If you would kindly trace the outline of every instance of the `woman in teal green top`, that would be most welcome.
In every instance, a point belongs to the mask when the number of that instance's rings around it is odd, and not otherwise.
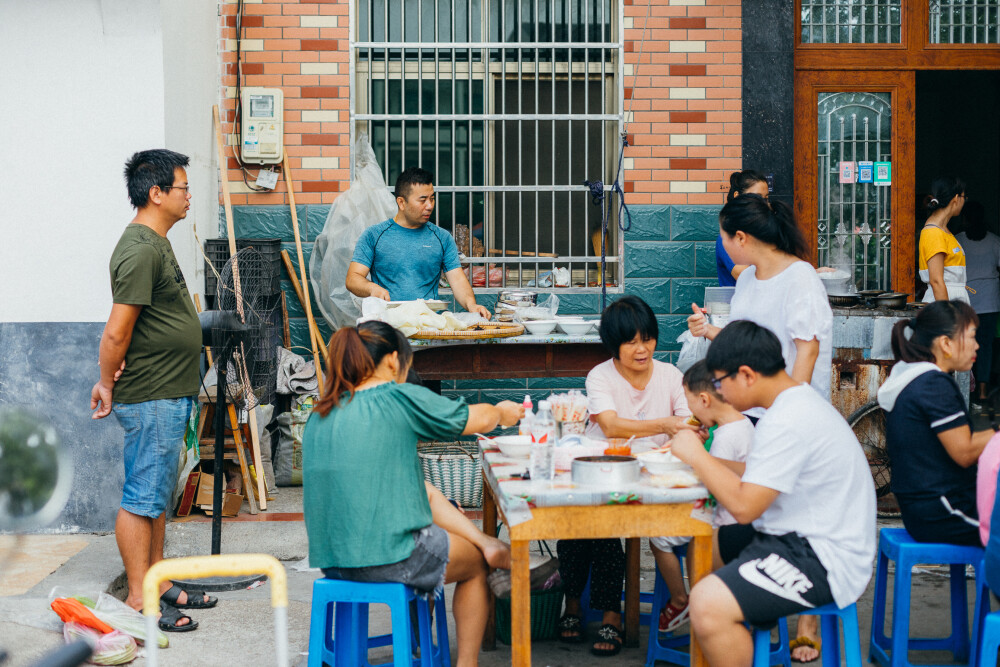
[[[309,542],[309,561],[328,577],[369,582],[400,582],[429,593],[444,583],[457,582],[453,603],[458,641],[458,667],[476,665],[487,618],[487,574],[489,566],[509,568],[509,547],[480,531],[431,486],[425,483],[416,448],[417,440],[450,440],[458,436],[516,424],[524,410],[512,401],[468,406],[464,401],[445,398],[425,388],[404,382],[412,361],[412,351],[404,335],[382,322],[367,322],[357,327],[343,327],[332,337],[324,398],[319,401],[303,432],[304,513]]]

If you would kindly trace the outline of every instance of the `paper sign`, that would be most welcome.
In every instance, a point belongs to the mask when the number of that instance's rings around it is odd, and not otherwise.
[[[855,179],[856,163],[852,161],[841,161],[838,168],[839,174],[839,183],[844,184],[854,183]]]
[[[873,183],[874,162],[870,161],[861,161],[857,163],[857,176],[858,174],[857,183]]]
[[[887,186],[891,185],[891,162],[886,161],[884,162],[874,162],[874,185],[879,186]]]

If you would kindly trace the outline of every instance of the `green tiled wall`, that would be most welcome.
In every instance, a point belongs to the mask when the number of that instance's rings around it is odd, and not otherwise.
[[[656,357],[671,362],[679,348],[675,338],[686,328],[686,317],[692,302],[702,303],[705,286],[716,286],[715,239],[718,233],[718,206],[632,206],[632,228],[625,236],[625,293],[636,294],[649,303],[657,316],[660,332]],[[520,401],[527,392],[537,399],[545,394],[583,387],[584,378],[531,378],[504,380],[475,380],[444,382],[442,388],[447,395],[465,397],[469,402],[495,401],[508,399]],[[297,269],[297,261],[290,212],[287,206],[238,206],[234,209],[234,228],[238,237],[281,238]],[[292,343],[295,351],[308,357],[309,341],[304,311],[282,266],[282,288],[286,293]],[[330,205],[301,205],[296,208],[307,267],[313,243],[323,228]],[[600,310],[600,294],[561,294],[559,313],[598,316]],[[491,310],[495,304],[495,295],[481,294],[477,300]],[[328,339],[330,328],[319,317],[321,331]],[[220,223],[220,237],[225,235],[224,225]],[[609,301],[619,296],[609,293]],[[220,208],[220,221],[225,219]]]

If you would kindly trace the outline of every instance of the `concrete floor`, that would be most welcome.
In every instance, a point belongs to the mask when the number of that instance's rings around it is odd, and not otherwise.
[[[26,543],[28,555],[45,553],[45,563],[34,568],[24,566],[34,559],[17,556],[18,568],[0,568],[0,644],[10,655],[4,667],[31,665],[47,652],[63,644],[57,617],[48,609],[49,593],[56,587],[64,594],[92,594],[109,589],[123,572],[113,535],[62,535],[33,537]],[[158,652],[160,665],[171,667],[230,664],[267,665],[274,663],[274,636],[269,598],[270,583],[253,589],[219,593],[220,603],[216,609],[190,613],[201,624],[197,632],[169,635],[170,647]],[[273,554],[284,562],[288,575],[290,664],[305,666],[310,611],[311,585],[319,572],[303,568],[308,546],[302,521],[232,521],[224,524],[222,544],[225,553],[263,552]],[[920,573],[914,577],[912,615],[915,634],[926,636],[944,635],[948,627],[948,577]],[[585,665],[640,665],[644,664],[647,632],[643,629],[640,649],[627,649],[611,660],[592,657],[585,645],[566,645],[554,640],[534,642],[532,663],[551,667]],[[209,553],[210,522],[169,523],[166,548],[168,557]],[[284,488],[268,509],[271,516],[301,510],[301,489]],[[872,585],[859,602],[863,649],[865,659],[871,616]],[[510,648],[499,643],[497,651],[481,654],[481,664],[490,667],[510,664]],[[371,632],[386,632],[389,628],[387,609],[372,607]],[[652,589],[653,564],[647,548],[643,550],[641,590]],[[949,654],[914,653],[915,662],[949,664]],[[374,663],[391,661],[391,651],[386,648],[373,650],[369,659]],[[0,541],[0,567],[5,562],[12,540]],[[453,619],[449,618],[451,641],[455,640]],[[970,618],[974,592],[970,580]],[[880,525],[897,525],[891,521],[882,521]],[[132,664],[146,664],[142,657]],[[448,587],[449,609],[452,587]]]

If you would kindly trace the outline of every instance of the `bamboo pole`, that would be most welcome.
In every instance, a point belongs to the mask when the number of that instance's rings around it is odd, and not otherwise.
[[[280,254],[300,303],[304,303],[304,297],[302,287],[298,279],[295,274],[295,270],[289,254],[286,250],[282,250]],[[311,336],[315,336],[321,343],[319,349],[325,362],[329,363],[329,353],[326,345],[322,343],[322,337],[314,321],[308,321]]]

